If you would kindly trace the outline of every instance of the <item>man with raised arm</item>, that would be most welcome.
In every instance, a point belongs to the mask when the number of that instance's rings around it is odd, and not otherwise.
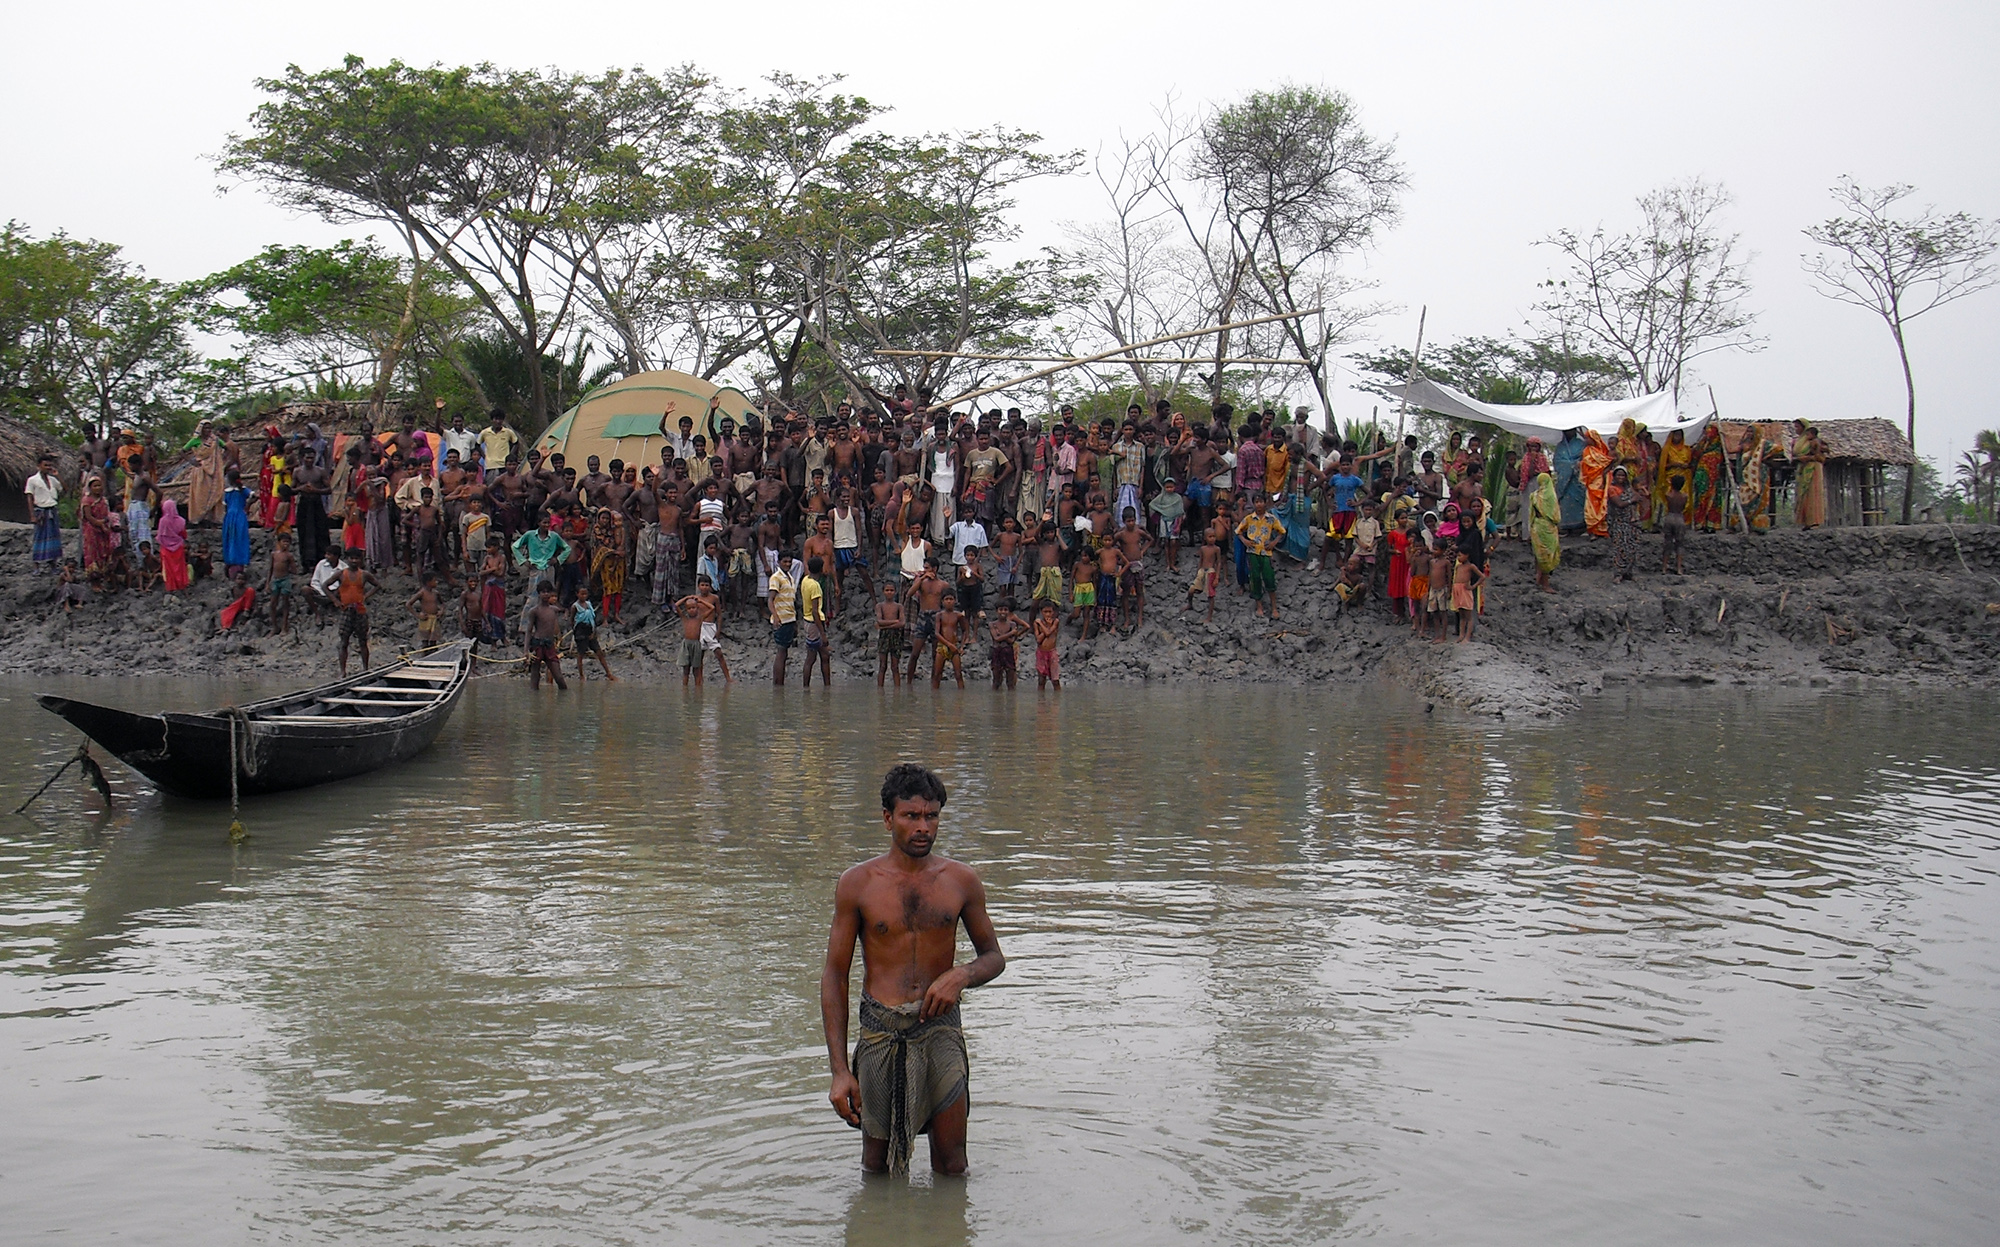
[[[881,790],[884,823],[893,840],[889,852],[846,870],[836,886],[835,909],[821,986],[822,1015],[832,1075],[829,1099],[842,1118],[863,1131],[862,1168],[868,1172],[906,1172],[917,1133],[929,1133],[932,1171],[955,1176],[966,1170],[967,1058],[958,1005],[962,992],[999,976],[1006,964],[986,909],[983,885],[969,866],[932,853],[947,792],[937,775],[916,764],[899,764],[886,774]],[[847,1045],[849,974],[857,935],[862,943],[864,973],[858,1037],[850,1063]],[[962,921],[976,955],[964,965],[954,965],[957,927]]]

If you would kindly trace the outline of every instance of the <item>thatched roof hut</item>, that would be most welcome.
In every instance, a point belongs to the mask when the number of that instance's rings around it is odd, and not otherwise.
[[[244,464],[260,464],[267,429],[274,426],[287,437],[304,432],[308,424],[318,425],[323,436],[338,443],[344,435],[357,434],[370,413],[369,401],[315,400],[289,403],[229,422],[229,441],[238,449]],[[197,456],[193,448],[180,451],[162,465],[158,484],[163,491],[183,500]],[[386,403],[377,430],[384,432],[400,428],[403,406],[393,399]],[[255,474],[246,470],[246,478]]]
[[[1890,466],[1907,467],[1916,461],[1911,445],[1894,422],[1879,418],[1808,420],[1808,424],[1817,430],[1828,457],[1825,469],[1827,492],[1827,523],[1832,526],[1880,525],[1887,522],[1885,469]],[[1790,422],[1757,422],[1767,445],[1781,451],[1792,443],[1793,429]],[[1726,448],[1739,452],[1750,425],[1725,421],[1718,423]],[[1789,488],[1792,477],[1781,461],[1774,461],[1773,479],[1781,495]]]
[[[58,476],[65,482],[66,491],[73,484],[78,464],[78,455],[76,450],[38,428],[20,421],[0,416],[0,520],[26,522],[30,518],[23,491],[27,478],[36,472],[41,454],[56,455]]]
[[[1909,443],[1894,423],[1882,418],[1809,420],[1808,424],[1818,431],[1830,460],[1845,460],[1908,467],[1915,458]],[[1768,446],[1783,448],[1790,445],[1794,428],[1789,421],[1756,421]],[[1733,453],[1739,452],[1750,424],[1722,420],[1718,425],[1727,448]]]

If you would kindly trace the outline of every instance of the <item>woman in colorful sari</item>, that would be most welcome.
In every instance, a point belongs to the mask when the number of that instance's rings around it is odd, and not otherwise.
[[[1643,525],[1649,530],[1655,525],[1655,514],[1652,500],[1660,454],[1660,449],[1649,430],[1641,426],[1639,435],[1640,460],[1630,470],[1632,486],[1637,493],[1638,514]]]
[[[84,496],[79,509],[79,523],[85,572],[93,587],[98,587],[115,554],[115,537],[111,519],[111,508],[105,496],[103,477],[91,476],[86,480]]]
[[[1562,530],[1574,532],[1584,528],[1586,495],[1581,479],[1581,457],[1585,446],[1579,429],[1569,429],[1559,441],[1551,457],[1562,516],[1561,524]]]
[[[1535,476],[1532,489],[1525,491],[1529,501],[1529,517],[1527,527],[1537,571],[1537,584],[1544,592],[1555,593],[1550,577],[1559,564],[1561,510],[1551,474],[1545,471]]]
[[[1526,442],[1518,467],[1518,478],[1520,482],[1517,523],[1523,540],[1532,540],[1533,509],[1538,477],[1554,471],[1540,437],[1529,437]]]
[[[1612,569],[1615,579],[1631,581],[1636,563],[1639,527],[1638,510],[1639,489],[1632,484],[1628,469],[1622,464],[1612,469],[1607,499],[1608,525],[1612,548]]]
[[[1724,508],[1724,490],[1726,482],[1725,449],[1718,424],[1711,421],[1693,452],[1687,520],[1690,527],[1697,527],[1706,532],[1714,532],[1722,524]]]
[[[1685,478],[1691,478],[1692,450],[1686,443],[1684,430],[1675,429],[1669,433],[1666,443],[1660,448],[1651,491],[1652,513],[1657,519],[1665,515],[1665,497],[1669,482],[1675,474]]]
[[[186,522],[179,512],[177,502],[170,498],[162,501],[162,516],[157,527],[157,544],[160,555],[162,583],[166,592],[184,591],[189,584],[186,550]]]
[[[1602,537],[1610,535],[1607,513],[1607,498],[1613,468],[1617,465],[1612,449],[1597,431],[1586,428],[1582,430],[1583,448],[1579,464],[1579,473],[1584,492],[1584,523],[1590,534]]]
[[[1790,449],[1796,462],[1795,477],[1795,522],[1800,529],[1811,529],[1825,524],[1826,494],[1824,472],[1826,456],[1819,434],[1801,419],[1795,422],[1796,433]]]
[[[1628,417],[1622,421],[1612,445],[1616,465],[1628,468],[1628,475],[1636,469],[1643,456],[1640,437],[1640,427],[1635,419]]]
[[[1769,450],[1761,424],[1753,423],[1748,425],[1738,451],[1735,467],[1739,501],[1745,521],[1750,531],[1767,532],[1770,526],[1769,508],[1771,484],[1764,462]]]

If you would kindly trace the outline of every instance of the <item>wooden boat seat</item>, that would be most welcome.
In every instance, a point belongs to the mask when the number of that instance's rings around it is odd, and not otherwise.
[[[443,691],[420,688],[399,687],[387,685],[366,685],[349,688],[348,692],[364,692],[393,693],[408,697],[436,699],[446,695]]]
[[[451,672],[440,673],[427,671],[400,670],[384,673],[384,678],[395,679],[409,679],[436,682],[449,682],[457,677]]]
[[[396,701],[377,698],[361,698],[328,697],[320,699],[319,704],[330,705],[368,706],[400,710],[420,709],[430,704],[430,700],[422,701]]]

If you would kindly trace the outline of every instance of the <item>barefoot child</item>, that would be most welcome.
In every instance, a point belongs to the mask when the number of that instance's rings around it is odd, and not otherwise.
[[[1152,544],[1152,537],[1137,524],[1137,510],[1126,508],[1124,521],[1114,538],[1123,562],[1119,596],[1121,630],[1135,631],[1144,624],[1144,580],[1143,557]]]
[[[1002,600],[997,609],[997,615],[990,629],[992,644],[990,658],[993,689],[1000,689],[1003,679],[1010,690],[1016,687],[1017,673],[1016,639],[1028,629],[1014,613],[1011,603]]]
[[[576,653],[577,677],[580,683],[586,681],[585,655],[594,655],[601,667],[607,681],[616,682],[616,677],[612,672],[598,633],[598,615],[587,587],[579,595],[577,602],[571,607],[572,638]]]
[[[1044,603],[1035,625],[1037,686],[1038,691],[1052,681],[1058,692],[1061,687],[1058,664],[1057,643],[1061,624],[1053,603]]]
[[[931,683],[933,689],[940,687],[942,671],[947,664],[953,669],[957,684],[961,690],[965,687],[961,658],[964,645],[967,617],[958,610],[956,595],[947,589],[937,620],[937,634]]]
[[[1192,608],[1197,597],[1205,594],[1207,600],[1206,621],[1212,621],[1217,590],[1220,580],[1221,550],[1216,533],[1212,529],[1204,533],[1198,568],[1193,581],[1188,588],[1187,608]]]
[[[407,608],[414,612],[417,618],[417,643],[421,649],[434,649],[439,645],[441,637],[441,622],[442,604],[436,587],[437,577],[435,571],[424,571],[420,590],[407,602]]]
[[[684,688],[691,673],[697,687],[703,683],[706,654],[713,652],[727,684],[734,683],[720,645],[719,624],[721,601],[714,593],[713,584],[706,576],[697,580],[697,594],[683,598],[675,607],[683,622],[683,636],[680,657]]]
[[[876,618],[878,663],[877,676],[878,688],[884,686],[886,676],[893,675],[895,687],[900,688],[903,682],[901,663],[906,647],[906,635],[903,606],[896,594],[896,586],[893,579],[885,579],[881,586]]]
[[[531,676],[531,689],[539,691],[543,668],[547,670],[559,691],[566,691],[567,685],[562,673],[557,643],[562,613],[558,605],[555,585],[543,580],[537,587],[538,601],[529,611],[526,623],[529,672]]]
[[[1453,574],[1451,608],[1459,617],[1459,642],[1463,643],[1471,639],[1478,610],[1474,591],[1482,578],[1481,572],[1467,555],[1460,554]]]
[[[1412,630],[1418,636],[1424,635],[1427,627],[1426,619],[1430,569],[1430,551],[1425,543],[1412,534],[1408,536],[1409,546],[1408,554],[1409,570],[1407,588]]]
[[[273,630],[283,636],[288,632],[294,600],[293,583],[299,569],[296,557],[292,551],[290,534],[279,533],[274,541],[269,564],[270,619]]]

